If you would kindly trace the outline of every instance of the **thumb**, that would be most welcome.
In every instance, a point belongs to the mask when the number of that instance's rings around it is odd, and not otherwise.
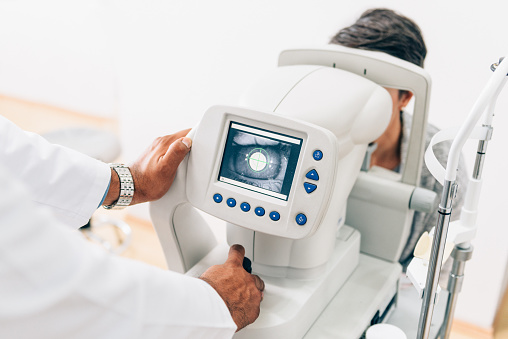
[[[192,144],[192,140],[187,137],[186,137],[175,140],[169,147],[164,155],[163,160],[166,164],[172,167],[177,167],[181,162],[190,150]]]
[[[231,246],[229,252],[228,257],[226,261],[226,264],[230,264],[236,266],[242,266],[243,261],[245,253],[245,250],[243,246],[238,244],[234,244],[236,245]]]

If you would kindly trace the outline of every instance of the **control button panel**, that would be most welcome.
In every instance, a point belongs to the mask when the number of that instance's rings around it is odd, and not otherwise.
[[[339,153],[337,137],[325,127],[321,127],[293,117],[229,106],[214,106],[208,110],[195,130],[193,142],[193,151],[189,154],[186,182],[186,194],[189,203],[196,208],[222,220],[257,232],[292,239],[302,239],[310,235],[320,227],[329,208],[327,202],[332,196],[337,178],[337,164]]]
[[[309,195],[317,190],[320,179],[318,171],[322,170],[321,162],[317,167],[311,163],[309,163],[311,169],[307,169],[303,171],[304,177],[300,179],[303,183],[304,191]],[[291,223],[294,225],[305,226],[309,220],[307,216],[309,212],[308,203],[300,207],[302,211],[302,207],[305,212],[296,214]],[[286,213],[281,214],[280,211],[273,210],[266,215],[272,221],[277,222],[282,219],[285,220],[291,219],[289,215],[285,215]],[[251,203],[257,204],[259,202],[253,201],[244,201],[239,204],[240,210],[245,213],[244,216],[247,216],[251,210]],[[266,213],[265,207],[271,208],[269,206],[258,206],[253,209],[254,214],[258,217],[264,217]],[[323,153],[320,149],[312,153],[312,157],[308,157],[314,161],[320,161],[323,157]],[[236,206],[238,197],[231,197],[226,200],[226,205],[232,208]],[[213,199],[215,203],[221,203],[223,200],[223,194],[217,192],[213,194]],[[322,181],[327,182],[326,176],[324,176]],[[304,181],[309,180],[314,182]],[[329,173],[325,171],[326,174]]]
[[[271,221],[280,223],[281,219],[285,223],[290,223],[304,230],[304,226],[309,224],[309,220],[313,220],[315,216],[313,214],[311,201],[307,201],[298,207],[301,212],[297,213],[296,216],[288,211],[272,210],[271,209],[275,207],[268,203],[264,207],[262,201],[257,201],[254,198],[252,201],[248,200],[238,204],[242,212],[233,212],[230,210],[229,214],[234,214],[238,213],[242,214],[247,219],[252,209],[255,216],[260,218],[255,220],[264,220],[265,214]],[[329,178],[327,178],[329,172],[323,169],[323,165],[329,166],[325,162],[319,163],[315,163],[323,158],[323,152],[318,150],[306,155],[312,161],[308,163],[307,168],[302,170],[300,179],[296,179],[295,182],[300,182],[304,189],[295,194],[300,196],[305,195],[309,195],[317,190],[318,184],[327,185]],[[226,201],[227,206],[232,208],[237,206],[237,200],[246,198],[241,196],[235,197],[229,197]],[[225,192],[219,191],[215,191],[213,195],[213,201],[218,204],[224,200],[223,196]],[[320,178],[319,172],[324,173],[323,178]],[[267,213],[267,208],[272,211]],[[314,200],[315,193],[312,196]],[[255,208],[250,205],[254,204]],[[257,205],[259,203],[262,205]]]

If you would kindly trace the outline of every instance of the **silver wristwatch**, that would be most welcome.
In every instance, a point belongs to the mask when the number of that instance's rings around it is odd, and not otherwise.
[[[135,191],[133,179],[131,173],[129,169],[126,165],[116,163],[108,164],[117,174],[119,178],[120,184],[120,192],[118,200],[111,205],[102,205],[106,209],[122,209],[129,205],[130,205]]]

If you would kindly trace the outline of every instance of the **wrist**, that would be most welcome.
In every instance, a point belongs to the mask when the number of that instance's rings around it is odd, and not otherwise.
[[[106,196],[102,204],[100,205],[111,205],[118,200],[120,193],[120,181],[118,176],[116,172],[111,168],[110,167],[111,175],[110,182],[108,191]]]
[[[110,187],[107,195],[102,206],[106,209],[120,209],[125,207],[131,204],[135,189],[134,188],[134,184],[132,176],[128,167],[124,165],[120,164],[110,164],[111,170],[111,176]]]
[[[146,200],[144,200],[144,195],[142,190],[143,186],[142,177],[139,172],[139,171],[136,166],[137,165],[131,165],[133,166],[129,167],[132,177],[133,183],[136,188],[134,195],[132,199],[131,205],[133,205],[141,203],[146,202]]]

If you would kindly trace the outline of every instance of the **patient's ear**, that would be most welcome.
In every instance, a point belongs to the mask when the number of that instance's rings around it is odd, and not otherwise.
[[[403,91],[402,93],[401,91],[401,96],[399,97],[398,104],[400,109],[397,111],[399,111],[406,107],[410,101],[413,96],[413,93],[409,91]]]

